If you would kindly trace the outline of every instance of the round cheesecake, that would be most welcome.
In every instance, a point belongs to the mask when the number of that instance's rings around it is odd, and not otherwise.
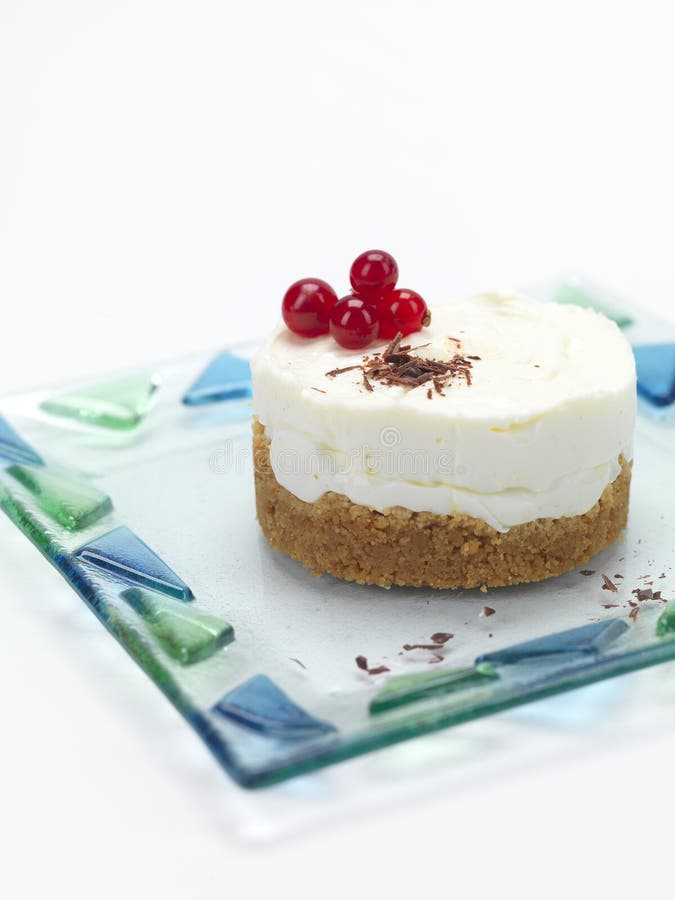
[[[315,571],[362,583],[445,588],[506,585],[549,578],[584,562],[617,539],[626,522],[636,405],[634,360],[630,347],[615,324],[596,312],[569,305],[545,304],[514,294],[490,293],[432,309],[431,324],[419,333],[357,351],[344,350],[328,335],[306,340],[281,326],[253,358],[254,452],[258,519],[270,544]]]

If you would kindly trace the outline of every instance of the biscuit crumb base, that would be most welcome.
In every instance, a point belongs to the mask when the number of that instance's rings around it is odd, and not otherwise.
[[[574,517],[544,518],[513,527],[503,534],[479,519],[462,514],[442,515],[393,507],[383,513],[352,502],[345,496],[330,491],[313,504],[301,501],[277,482],[270,465],[269,442],[260,423],[255,421],[253,443],[257,513],[264,534],[273,548],[280,550],[318,575],[327,573],[344,580],[387,587],[394,585],[446,589],[502,586],[543,580],[563,573],[585,562],[618,539],[627,519],[632,464],[621,457],[621,472],[587,513]]]

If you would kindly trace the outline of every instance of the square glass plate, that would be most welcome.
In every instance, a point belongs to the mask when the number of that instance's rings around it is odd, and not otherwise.
[[[669,616],[675,554],[675,491],[672,462],[672,404],[642,401],[637,431],[630,518],[623,538],[583,568],[548,582],[482,592],[363,587],[312,574],[268,547],[256,524],[250,441],[251,407],[242,363],[252,347],[221,356],[184,403],[185,395],[210,365],[209,355],[50,390],[0,400],[0,506],[66,579],[199,734],[222,765],[243,786],[268,785],[377,748],[633,670],[675,658],[675,615]],[[633,344],[670,346],[675,329],[623,304],[620,323]],[[586,285],[586,296],[612,310],[613,299]],[[535,290],[543,300],[551,299],[551,287]],[[358,656],[366,660],[373,675],[356,665]]]

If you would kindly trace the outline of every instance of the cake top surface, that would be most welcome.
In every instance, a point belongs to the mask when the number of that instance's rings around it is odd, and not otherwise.
[[[354,351],[341,348],[328,336],[307,340],[280,326],[253,361],[254,379],[265,371],[318,408],[328,405],[379,414],[395,408],[430,417],[486,418],[513,424],[579,398],[610,396],[634,387],[635,369],[631,349],[616,325],[595,311],[570,305],[546,304],[515,294],[495,292],[432,308],[431,325],[401,341],[410,356],[451,366],[451,372],[424,379],[416,387],[405,383],[405,359],[383,371],[381,364],[388,342],[381,341],[366,350]],[[413,365],[413,376],[421,369]]]

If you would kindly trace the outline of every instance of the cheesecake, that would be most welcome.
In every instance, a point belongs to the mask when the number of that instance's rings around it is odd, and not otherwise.
[[[635,366],[630,346],[615,324],[592,309],[537,301],[514,293],[493,292],[431,308],[424,327],[414,333],[377,340],[359,350],[342,347],[326,333],[306,339],[280,324],[251,362],[254,413],[254,468],[258,520],[269,544],[318,574],[325,573],[360,584],[422,586],[446,589],[509,585],[542,580],[572,570],[617,540],[627,520],[636,408]]]

